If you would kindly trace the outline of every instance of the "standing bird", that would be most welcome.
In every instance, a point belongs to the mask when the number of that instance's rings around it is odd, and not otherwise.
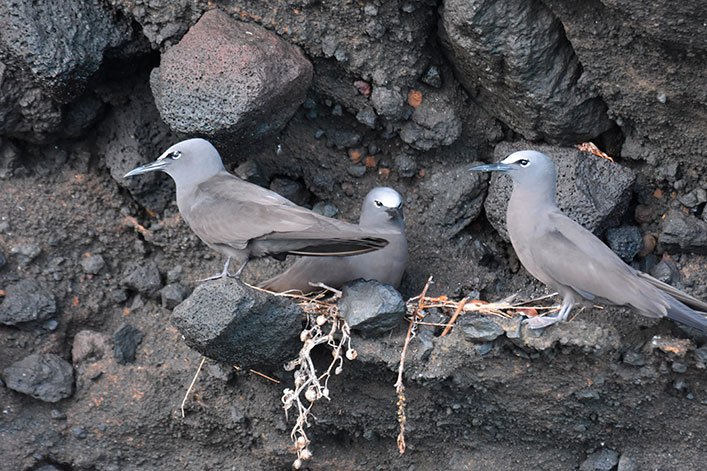
[[[276,292],[295,290],[305,293],[313,290],[312,283],[321,283],[334,288],[339,288],[346,282],[359,279],[375,280],[398,288],[408,260],[408,251],[403,214],[403,200],[400,194],[392,188],[378,187],[369,192],[363,202],[358,226],[362,231],[383,237],[390,242],[387,246],[375,252],[347,257],[333,257],[303,258],[298,260],[286,271],[260,284],[261,288]]]
[[[211,248],[227,257],[223,272],[212,279],[229,275],[228,268],[231,259],[235,259],[239,267],[234,276],[238,278],[249,259],[266,256],[282,259],[289,254],[309,256],[345,256],[366,253],[385,247],[388,243],[385,238],[365,233],[355,225],[325,217],[305,208],[298,206],[277,193],[242,180],[226,171],[218,152],[207,140],[196,138],[179,142],[168,149],[154,162],[134,169],[127,173],[126,177],[157,171],[164,171],[175,181],[178,207],[181,215],[194,233]]]
[[[533,317],[525,321],[532,328],[542,328],[567,319],[572,307],[581,300],[629,307],[648,317],[668,317],[707,333],[707,304],[681,291],[627,265],[592,233],[562,213],[556,204],[556,171],[554,162],[547,156],[539,152],[527,150],[513,153],[499,163],[474,167],[470,171],[479,172],[497,171],[509,174],[513,181],[513,189],[507,210],[507,227],[511,242],[522,264],[530,274],[560,294],[562,301],[561,309],[556,316]]]

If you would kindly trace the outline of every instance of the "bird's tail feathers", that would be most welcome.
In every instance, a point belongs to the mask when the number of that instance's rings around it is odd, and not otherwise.
[[[703,333],[707,333],[707,312],[696,311],[692,309],[678,300],[668,295],[665,295],[668,302],[667,316],[671,319],[697,329]]]
[[[657,288],[683,304],[695,310],[707,312],[707,303],[655,278],[645,273],[637,271],[638,276]]]

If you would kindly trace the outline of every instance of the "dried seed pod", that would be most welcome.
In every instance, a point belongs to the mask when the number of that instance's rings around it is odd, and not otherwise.
[[[327,320],[326,316],[322,315],[318,315],[316,319],[316,323],[319,327],[320,326],[324,325],[327,321]]]
[[[357,354],[356,350],[352,349],[348,349],[346,353],[346,356],[348,360],[354,360],[357,358]]]
[[[295,449],[298,451],[304,449],[307,445],[307,440],[304,436],[300,436],[296,439],[295,444]]]
[[[297,470],[301,469],[302,464],[303,464],[302,460],[298,458],[293,462],[292,467],[293,469]]]
[[[339,375],[343,370],[344,369],[340,366],[337,366],[335,370],[335,375]]]
[[[312,458],[312,453],[306,448],[299,452],[299,458],[304,461],[309,460]]]
[[[300,340],[303,342],[310,338],[310,331],[308,330],[303,330],[300,335]]]
[[[317,398],[317,392],[315,388],[313,387],[309,387],[305,393],[305,397],[309,402],[313,402],[318,399]]]

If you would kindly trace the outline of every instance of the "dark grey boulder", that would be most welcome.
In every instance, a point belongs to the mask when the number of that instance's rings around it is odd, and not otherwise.
[[[184,337],[187,345],[204,355],[215,360],[244,368],[257,368],[271,371],[281,369],[285,363],[296,358],[301,345],[300,336],[304,314],[297,304],[286,298],[274,296],[252,289],[235,279],[225,278],[200,284],[190,296],[173,310],[172,321]]]
[[[45,354],[32,354],[6,368],[3,372],[4,380],[8,388],[46,402],[56,402],[71,396],[73,392],[73,385],[74,379],[72,366],[58,355],[51,353]]]
[[[459,233],[481,214],[488,185],[486,178],[478,173],[469,172],[470,164],[464,164],[455,166],[449,166],[442,171],[436,172],[421,182],[421,191],[429,194],[430,205],[425,212],[425,216],[428,221],[436,226],[443,236],[450,239]]]
[[[143,338],[143,333],[138,329],[128,324],[124,324],[113,334],[113,349],[114,357],[119,364],[125,364],[135,362],[137,349]]]
[[[363,336],[371,337],[383,335],[401,324],[406,312],[406,305],[401,295],[392,286],[386,285],[374,280],[355,280],[345,285],[342,289],[342,297],[338,304],[340,313],[352,329]]]
[[[670,210],[666,215],[662,222],[659,240],[660,245],[663,249],[673,251],[707,254],[707,222],[701,220],[693,216],[684,213],[678,210]]]
[[[281,130],[304,100],[312,79],[313,67],[300,50],[257,24],[236,21],[221,11],[215,9],[206,12],[179,42],[162,54],[160,66],[152,71],[151,85],[156,104],[164,121],[175,131],[189,135],[200,135],[225,144],[241,144],[243,139],[253,140]]]
[[[37,280],[27,279],[8,285],[5,289],[5,296],[0,307],[0,323],[7,325],[14,325],[31,322],[41,322],[50,318],[56,314],[57,310],[55,298],[52,292],[43,287]]]
[[[525,142],[511,143],[504,143],[497,145],[494,154],[494,160],[499,161],[515,151],[533,149],[545,153],[555,161],[558,175],[557,190],[557,203],[565,214],[596,234],[600,234],[609,227],[616,225],[627,208],[631,197],[631,192],[636,176],[633,170],[572,148],[537,145]],[[510,177],[495,173],[490,180],[489,194],[484,204],[488,220],[504,239],[508,240],[506,228],[506,207],[513,187]]]
[[[129,265],[126,269],[122,280],[121,285],[139,292],[143,294],[151,295],[157,292],[161,285],[161,279],[159,269],[153,260],[148,260],[143,262]]]
[[[589,83],[583,79],[581,66],[559,20],[541,0],[515,0],[500,2],[489,0],[447,0],[443,5],[439,31],[447,55],[454,66],[459,80],[478,103],[493,115],[528,139],[569,142],[596,137],[611,127],[606,105]]]

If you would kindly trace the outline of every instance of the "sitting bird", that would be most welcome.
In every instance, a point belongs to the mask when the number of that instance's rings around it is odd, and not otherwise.
[[[168,149],[154,162],[131,170],[125,177],[158,171],[166,172],[175,181],[177,204],[181,215],[190,228],[206,245],[227,257],[223,272],[208,279],[214,279],[229,275],[228,269],[231,258],[236,260],[238,268],[234,276],[238,278],[250,258],[269,256],[283,260],[288,254],[319,257],[359,255],[380,249],[388,244],[387,238],[367,233],[355,225],[323,216],[293,203],[275,192],[247,182],[227,172],[215,147],[205,139],[195,138],[179,142]]]
[[[520,261],[530,274],[560,294],[563,303],[557,316],[537,316],[524,321],[532,328],[542,328],[567,319],[572,307],[581,301],[631,307],[641,314],[651,317],[668,317],[707,333],[707,304],[626,264],[596,236],[561,212],[556,203],[556,170],[554,162],[546,155],[536,151],[526,150],[511,154],[499,163],[473,167],[472,172],[504,172],[512,178],[513,188],[507,211],[507,227],[511,242]]]
[[[375,252],[345,257],[333,257],[303,258],[298,260],[286,271],[260,284],[262,288],[272,291],[279,292],[294,290],[306,293],[314,290],[317,283],[339,289],[344,283],[357,279],[375,280],[398,288],[408,260],[408,252],[403,215],[403,200],[400,194],[392,188],[378,186],[369,192],[363,202],[358,227],[366,233],[383,237],[390,242],[387,246]]]

